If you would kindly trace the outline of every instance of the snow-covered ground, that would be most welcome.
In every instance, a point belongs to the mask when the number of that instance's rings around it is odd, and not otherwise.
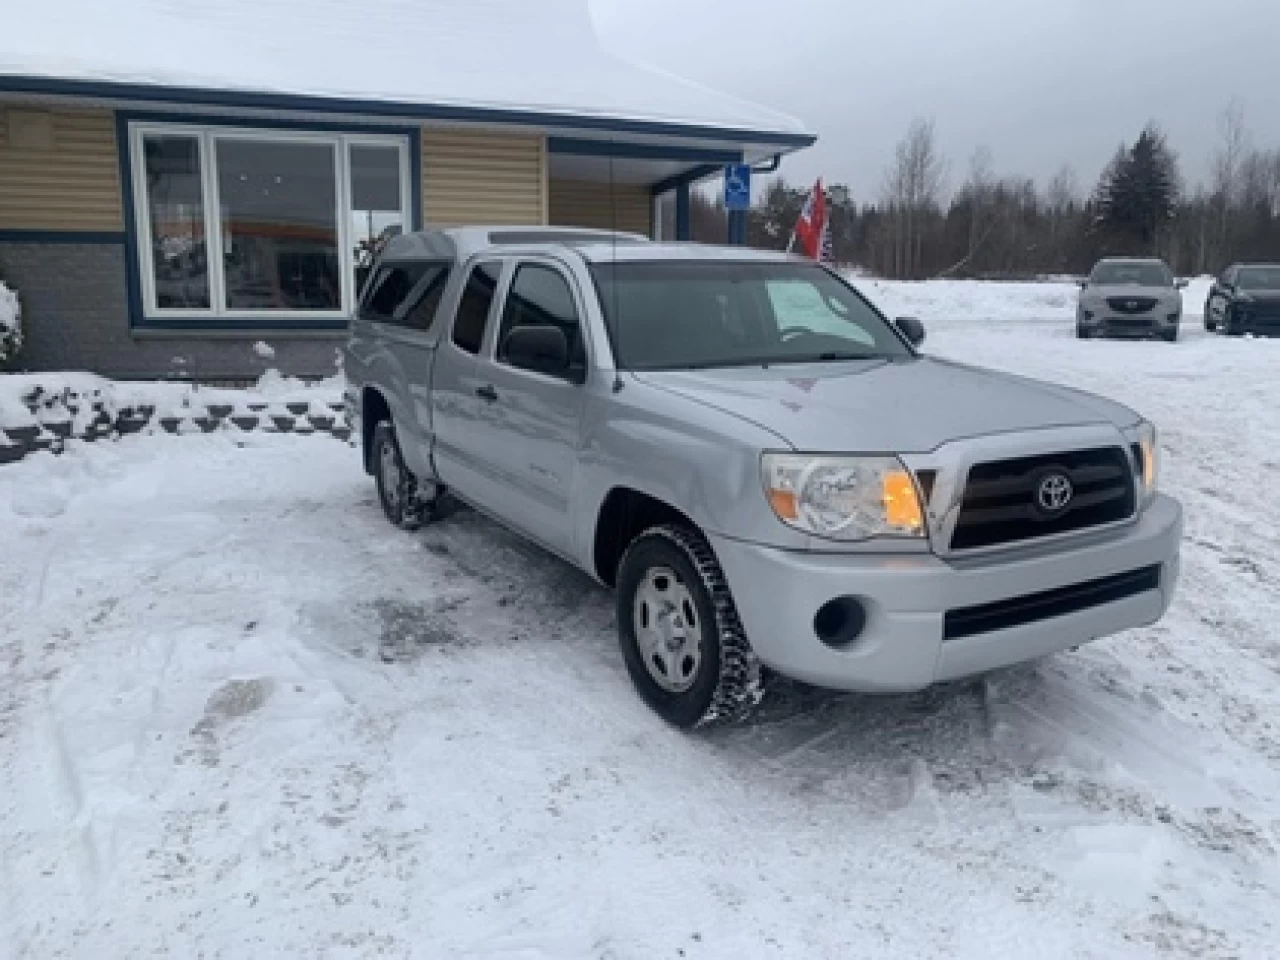
[[[1071,324],[1073,289],[1064,285],[862,283],[894,312],[922,316],[932,352],[1093,388],[1133,404],[1164,427],[1167,485],[1188,507],[1183,589],[1164,623],[984,680],[906,697],[870,698],[782,688],[751,724],[690,736],[667,729],[634,697],[615,648],[610,596],[577,573],[466,511],[411,536],[387,526],[352,449],[329,438],[234,433],[77,445],[0,470],[0,956],[553,958],[1142,957],[1275,957],[1280,939],[1280,596],[1280,506],[1267,480],[1280,469],[1279,342],[1214,339],[1200,329],[1193,289],[1181,344],[1076,342]]]

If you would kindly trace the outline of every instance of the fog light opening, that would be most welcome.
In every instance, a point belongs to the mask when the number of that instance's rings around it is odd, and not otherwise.
[[[859,638],[865,628],[867,617],[865,607],[856,597],[844,596],[829,601],[819,608],[814,618],[813,627],[816,635],[827,646],[839,649],[849,646]]]

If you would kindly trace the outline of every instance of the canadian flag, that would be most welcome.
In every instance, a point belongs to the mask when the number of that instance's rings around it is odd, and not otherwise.
[[[821,177],[819,178],[809,194],[794,229],[788,250],[793,249],[798,241],[802,252],[814,260],[829,261],[832,255],[830,229],[826,200]]]

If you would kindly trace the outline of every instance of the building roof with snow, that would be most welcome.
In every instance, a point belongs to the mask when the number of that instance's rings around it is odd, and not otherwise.
[[[542,127],[698,138],[741,144],[748,159],[803,147],[816,139],[795,118],[624,59],[602,47],[584,0],[384,0],[374,7],[342,0],[112,0],[44,0],[7,19],[0,41],[0,92],[113,96],[135,101],[368,114],[435,120],[525,122]]]

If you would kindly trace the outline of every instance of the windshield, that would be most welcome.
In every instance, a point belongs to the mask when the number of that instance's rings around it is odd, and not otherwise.
[[[1108,286],[1135,286],[1168,287],[1173,285],[1173,278],[1167,267],[1162,264],[1153,263],[1103,262],[1096,265],[1090,277],[1090,284]]]
[[[1242,289],[1249,290],[1275,290],[1280,289],[1280,266],[1263,266],[1257,267],[1239,268],[1236,286]]]
[[[619,367],[639,371],[908,357],[913,354],[880,314],[848,286],[817,265],[784,262],[770,263],[700,261],[644,262],[598,265],[593,268]]]

